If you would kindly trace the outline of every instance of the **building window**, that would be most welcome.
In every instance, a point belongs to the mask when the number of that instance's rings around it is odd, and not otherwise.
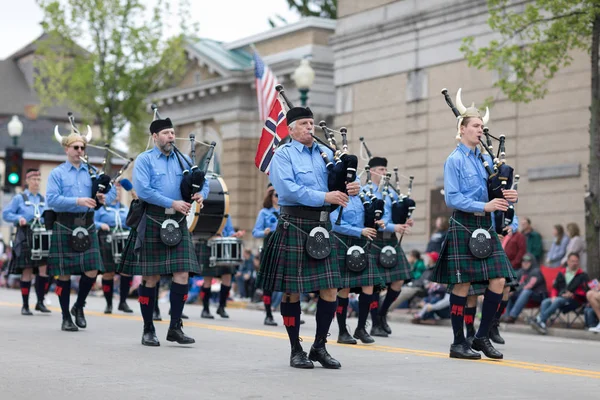
[[[201,82],[202,81],[202,77],[200,72],[198,70],[197,72],[195,72],[194,76],[195,80],[195,84],[196,82],[197,84]]]

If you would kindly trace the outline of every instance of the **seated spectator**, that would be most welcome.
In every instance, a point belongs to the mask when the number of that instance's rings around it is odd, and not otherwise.
[[[593,311],[595,315],[595,321],[599,321],[600,321],[600,287],[597,279],[593,280],[595,281],[590,282],[590,289],[586,295],[587,301],[589,302],[589,306]],[[600,322],[594,327],[590,327],[588,330],[595,333],[600,333]],[[589,320],[591,320],[593,316],[590,316]]]
[[[426,253],[435,252],[439,253],[441,250],[442,244],[446,237],[449,225],[447,218],[441,216],[436,218],[435,224],[435,228],[434,232],[431,236],[426,249]]]
[[[502,242],[502,246],[511,264],[515,270],[519,270],[521,266],[522,259],[527,251],[527,244],[525,236],[520,232],[516,228],[513,232],[513,228],[509,226],[506,229],[507,234],[503,237]]]
[[[421,253],[417,250],[411,250],[407,256],[408,261],[411,266],[411,276],[412,280],[419,279],[423,273],[426,269],[425,263],[421,258]]]
[[[398,298],[393,302],[390,309],[394,310],[400,306],[403,302],[409,301],[418,296],[426,296],[427,292],[426,287],[430,280],[435,265],[440,254],[434,252],[423,254],[423,263],[425,270],[419,274],[418,278],[416,278],[403,286]]]
[[[585,239],[580,236],[580,232],[579,227],[576,223],[569,223],[566,227],[567,232],[569,237],[569,241],[567,247],[566,254],[576,253],[579,256],[580,264],[584,270],[587,268],[587,256]],[[567,261],[567,256],[565,255],[561,261],[561,264],[564,265]]]
[[[541,334],[547,334],[546,322],[556,311],[567,312],[574,310],[586,302],[586,293],[588,289],[588,276],[579,266],[579,255],[576,253],[569,253],[567,260],[567,267],[561,269],[554,282],[551,297],[543,300],[540,309],[540,314],[534,319],[530,321],[531,326]]]
[[[411,322],[417,324],[425,320],[433,319],[437,316],[440,319],[450,319],[450,293],[447,293],[447,286],[432,282],[428,284],[428,295],[421,301],[419,305],[421,309],[418,313],[414,314],[414,318]]]
[[[557,267],[561,266],[561,261],[566,254],[567,250],[567,246],[569,242],[569,237],[565,233],[562,225],[559,224],[554,226],[553,231],[553,235],[554,239],[551,246],[546,258],[546,266],[553,267]]]
[[[519,284],[516,291],[511,294],[506,308],[506,312],[502,319],[503,322],[514,323],[522,311],[529,301],[533,301],[539,304],[547,297],[547,292],[545,280],[532,253],[527,253],[522,259],[521,266],[522,266]]]

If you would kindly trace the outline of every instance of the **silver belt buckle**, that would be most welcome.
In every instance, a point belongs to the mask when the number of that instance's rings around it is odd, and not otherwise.
[[[329,213],[326,211],[321,211],[319,221],[321,222],[325,222],[329,220]]]
[[[485,217],[486,213],[485,215],[485,212],[474,212],[473,215],[479,217]]]
[[[176,213],[174,209],[175,208],[165,208],[165,214],[168,215],[174,215]]]

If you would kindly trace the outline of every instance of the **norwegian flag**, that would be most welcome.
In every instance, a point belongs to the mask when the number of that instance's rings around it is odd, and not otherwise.
[[[280,101],[277,97],[272,105],[268,116],[263,127],[255,158],[255,166],[265,173],[269,175],[269,170],[275,147],[288,135],[287,123],[284,110]]]

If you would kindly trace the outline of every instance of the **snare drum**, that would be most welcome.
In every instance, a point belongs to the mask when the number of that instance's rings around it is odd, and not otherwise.
[[[209,240],[207,244],[211,250],[211,254],[209,262],[210,267],[227,266],[239,266],[243,261],[243,241],[240,239],[232,237],[217,237]]]
[[[229,196],[228,189],[222,177],[216,174],[210,172],[206,175],[209,180],[210,191],[208,197],[204,200],[202,210],[197,203],[193,202],[190,212],[187,218],[187,224],[189,232],[195,235],[207,238],[214,236],[221,233],[226,223],[229,212]]]
[[[33,260],[40,260],[43,258],[48,257],[50,248],[51,242],[52,231],[48,231],[45,227],[41,226],[32,227],[31,258]]]
[[[120,264],[122,255],[125,247],[125,245],[129,236],[129,231],[114,231],[107,237],[107,241],[110,237],[110,242],[112,251],[113,259],[115,264]]]

